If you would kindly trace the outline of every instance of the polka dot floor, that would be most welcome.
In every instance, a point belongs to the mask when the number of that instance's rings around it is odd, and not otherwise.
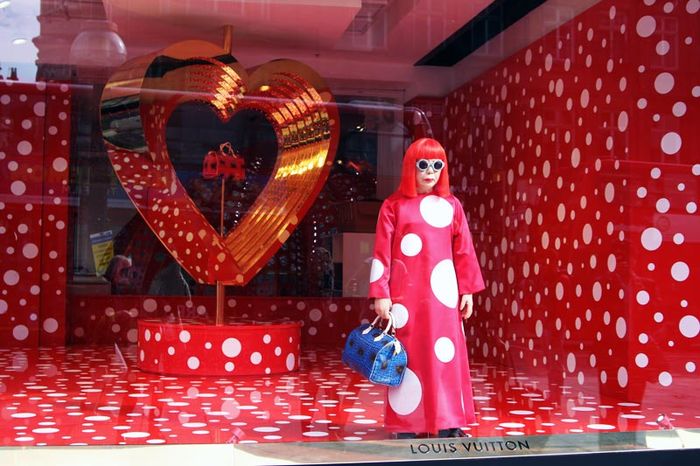
[[[0,441],[4,446],[30,446],[285,442],[296,441],[356,441],[389,439],[392,435],[383,429],[384,388],[370,383],[344,366],[340,360],[340,348],[302,350],[300,371],[275,376],[203,377],[175,377],[141,372],[136,367],[136,346],[125,347],[119,352],[116,347],[102,346],[20,350],[0,348]],[[477,423],[462,427],[466,434],[476,437],[667,429],[673,427],[700,427],[700,412],[691,379],[675,381],[687,385],[688,399],[667,398],[650,390],[640,403],[622,399],[602,401],[596,387],[585,387],[589,390],[551,383],[555,377],[545,372],[516,373],[511,369],[472,363]]]

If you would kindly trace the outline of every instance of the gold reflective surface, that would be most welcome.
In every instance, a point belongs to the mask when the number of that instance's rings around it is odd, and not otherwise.
[[[225,50],[207,42],[189,41],[176,44],[158,53],[138,58],[123,65],[107,83],[101,101],[102,129],[110,160],[124,189],[148,225],[176,260],[200,283],[245,284],[254,276],[288,238],[315,200],[327,177],[337,148],[339,128],[338,113],[331,94],[320,76],[304,64],[290,60],[274,60],[255,69],[250,75]],[[207,103],[223,123],[230,120],[237,111],[250,110],[262,113],[271,124],[277,137],[278,149],[276,161],[269,180],[239,224],[223,238],[205,219],[178,179],[168,153],[165,135],[169,117],[178,106],[193,101]]]

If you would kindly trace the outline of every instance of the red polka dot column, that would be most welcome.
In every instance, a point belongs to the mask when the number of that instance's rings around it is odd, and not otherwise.
[[[0,241],[2,245],[0,252],[0,340],[3,346],[36,346],[39,340],[41,279],[41,217],[42,177],[44,148],[41,142],[46,109],[44,89],[32,84],[0,81],[0,130],[3,143],[0,147]]]
[[[66,229],[67,225],[68,165],[70,122],[69,118],[70,96],[68,85],[0,81],[0,138],[4,142],[0,149],[0,241],[3,246],[0,250],[0,341],[3,346],[63,345],[65,338],[65,303],[67,244]]]
[[[44,126],[44,148],[42,219],[41,225],[42,237],[41,285],[40,332],[40,345],[45,346],[65,345],[67,332],[66,299],[67,268],[68,256],[67,248],[68,240],[67,236],[69,181],[70,137],[70,90],[68,84],[37,83],[37,86],[46,86],[46,114]]]

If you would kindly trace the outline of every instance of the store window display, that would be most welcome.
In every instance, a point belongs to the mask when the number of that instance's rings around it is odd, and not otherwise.
[[[232,449],[303,462],[322,451],[334,451],[336,462],[385,461],[512,454],[689,447],[700,420],[697,391],[700,336],[697,281],[700,132],[693,131],[700,115],[699,1],[584,0],[580,2],[466,2],[458,0],[374,1],[229,0],[130,2],[122,0],[0,1],[0,162],[0,442],[11,457],[18,447],[84,444],[112,451],[118,445],[241,443]],[[173,105],[159,132],[178,194],[190,196],[200,229],[183,229],[171,205],[153,232],[119,179],[103,141],[100,97],[120,61],[73,62],[71,48],[91,23],[117,25],[130,62],[182,41],[205,41],[238,58],[249,78],[272,59],[285,58],[307,64],[325,81],[337,108],[337,149],[324,182],[294,229],[266,241],[252,234],[245,248],[280,246],[247,283],[227,287],[224,322],[301,321],[301,337],[292,341],[262,332],[255,340],[216,340],[178,329],[172,340],[138,325],[147,319],[175,326],[217,317],[216,285],[196,281],[161,242],[160,231],[174,229],[173,242],[204,230],[234,232],[272,179],[281,142],[267,113],[240,106],[229,120],[199,100]],[[398,338],[410,347],[408,384],[388,392],[342,365],[341,346],[353,328],[390,309],[399,322]],[[399,200],[416,204],[403,238],[397,229],[406,216],[395,214],[389,259],[375,284],[389,291],[367,300],[376,223],[382,203],[400,186],[403,156],[410,143],[426,135],[439,141],[448,157],[424,153],[412,160],[406,186],[436,183]],[[473,295],[473,316],[468,295],[449,239],[425,234],[450,232],[463,206],[486,289]],[[244,182],[203,177],[204,161],[226,141],[244,161]],[[453,263],[451,293],[449,307],[431,289],[431,271],[445,259]],[[283,110],[299,101],[271,98],[287,88],[264,90],[249,80],[242,104],[257,102],[256,94]],[[437,229],[424,221],[419,200],[432,198],[426,216],[437,215],[444,202],[451,206],[451,224]],[[501,21],[507,5],[530,4],[531,14],[509,27]],[[469,52],[457,38],[468,38],[480,26],[495,34]],[[150,373],[174,355],[186,375]],[[204,375],[210,355],[223,358],[220,376]],[[475,439],[395,440],[390,438],[460,435],[460,430]],[[173,104],[181,88],[162,85],[157,95]],[[160,171],[134,165],[134,183]],[[206,257],[211,243],[202,242],[189,253]],[[163,357],[138,348],[155,342]],[[241,375],[247,369],[260,370],[259,376]],[[454,443],[458,451],[434,451]],[[180,64],[203,66],[195,57]]]
[[[474,408],[463,322],[471,315],[473,308],[472,294],[485,288],[463,208],[457,199],[450,193],[446,154],[439,142],[430,138],[422,138],[410,145],[404,157],[400,187],[382,205],[377,223],[374,256],[370,278],[369,297],[374,298],[375,312],[384,319],[393,314],[398,337],[405,346],[409,357],[408,367],[402,384],[388,389],[385,422],[387,430],[395,432],[398,438],[413,438],[422,433],[442,437],[465,437],[460,427],[475,422]]]

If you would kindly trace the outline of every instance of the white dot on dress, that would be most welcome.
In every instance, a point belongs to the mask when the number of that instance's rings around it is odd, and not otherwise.
[[[445,199],[434,195],[430,195],[421,200],[419,209],[423,220],[431,226],[438,228],[442,228],[448,226],[452,223],[454,212],[454,207]]]
[[[398,303],[393,303],[391,310],[394,320],[394,324],[396,328],[401,328],[405,326],[409,319],[409,313],[407,308],[403,305]]]
[[[458,289],[457,280],[453,263],[451,259],[445,259],[437,264],[431,272],[430,283],[431,289],[436,298],[444,305],[451,308],[456,308],[458,301]]]
[[[445,337],[441,337],[436,340],[434,347],[434,351],[436,356],[438,360],[444,363],[447,363],[453,360],[455,353],[455,346],[451,339]]]
[[[422,386],[420,381],[416,374],[411,369],[407,368],[402,383],[397,386],[393,386],[388,389],[388,401],[390,406],[393,411],[400,415],[407,415],[415,411],[422,399]]]
[[[375,258],[372,262],[369,281],[372,283],[378,280],[382,277],[385,268],[381,261]]]
[[[417,235],[413,233],[409,233],[402,238],[400,247],[403,254],[410,257],[415,256],[421,252],[422,248],[422,243],[421,238]]]

